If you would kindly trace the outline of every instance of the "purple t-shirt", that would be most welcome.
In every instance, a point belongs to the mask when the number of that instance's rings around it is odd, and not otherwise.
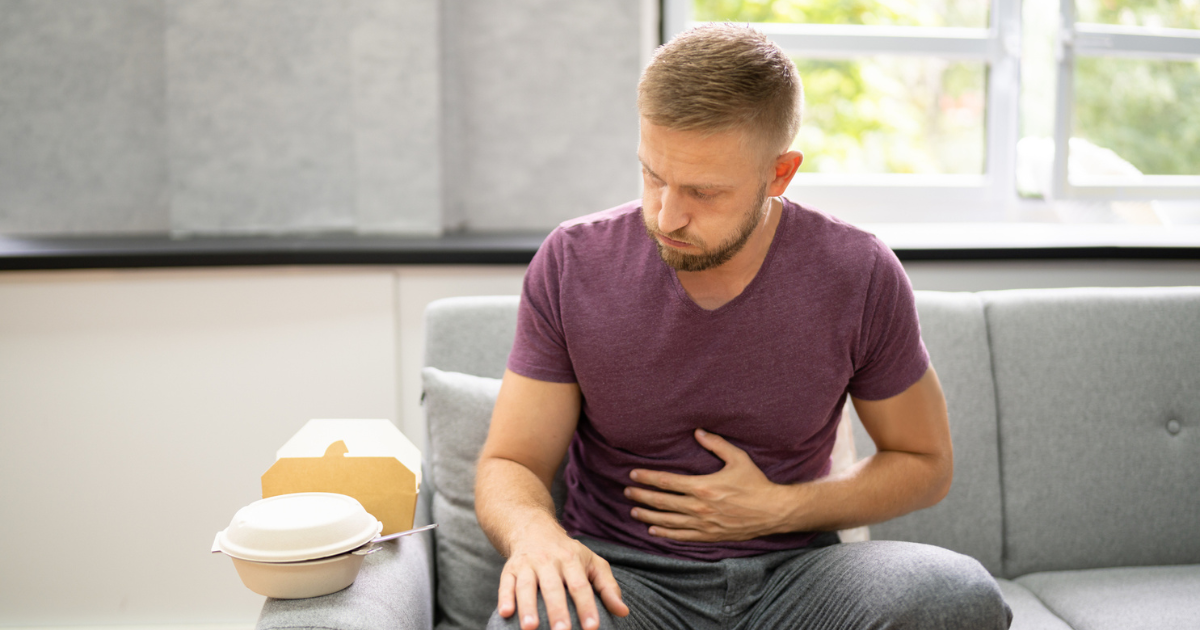
[[[916,382],[929,367],[909,282],[896,256],[876,237],[837,219],[785,200],[776,234],[758,274],[739,296],[714,311],[703,310],[689,298],[673,270],[662,261],[643,227],[640,201],[563,223],[548,237],[527,269],[509,370],[542,381],[580,383],[583,408],[564,475],[569,490],[562,519],[566,531],[665,556],[697,560],[715,560],[806,546],[817,535],[812,532],[777,534],[741,542],[697,543],[654,537],[628,513],[635,504],[622,495],[632,469],[643,468],[693,475],[716,473],[724,463],[697,443],[692,432],[701,427],[744,449],[772,482],[789,484],[827,476],[841,408],[847,395],[872,401],[897,395]]]

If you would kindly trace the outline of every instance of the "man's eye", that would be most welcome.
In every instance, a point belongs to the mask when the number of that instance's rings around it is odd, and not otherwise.
[[[712,198],[715,194],[707,193],[703,192],[699,190],[693,190],[692,195],[696,198],[700,200],[707,200]]]

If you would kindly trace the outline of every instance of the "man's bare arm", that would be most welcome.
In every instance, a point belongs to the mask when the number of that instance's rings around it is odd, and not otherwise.
[[[598,628],[599,620],[592,593],[597,591],[611,613],[622,616],[628,613],[607,563],[568,535],[557,522],[549,489],[574,432],[580,412],[581,398],[578,385],[537,381],[506,371],[493,413],[488,437],[480,456],[476,477],[476,511],[482,528],[499,552],[509,558],[502,572],[498,595],[498,611],[507,618],[517,611],[522,629],[527,630],[538,627],[536,596],[541,589],[551,627],[558,630],[571,626],[566,601],[569,592],[585,630]]]
[[[813,502],[825,507],[810,517],[817,530],[836,530],[876,523],[934,505],[943,499],[949,491],[953,475],[953,451],[944,395],[935,371],[931,366],[920,380],[899,395],[879,401],[853,400],[858,416],[877,448],[876,454],[860,461],[841,473],[814,484]]]
[[[813,482],[785,485],[771,483],[745,452],[716,435],[698,431],[695,439],[726,462],[725,468],[711,475],[691,476],[636,469],[631,475],[634,481],[668,491],[664,493],[631,486],[626,495],[649,508],[634,508],[633,517],[650,525],[650,534],[682,540],[703,541],[744,540],[774,533],[844,529],[879,522],[938,503],[949,490],[953,472],[953,456],[944,396],[932,366],[916,384],[897,396],[878,401],[854,400],[860,419],[877,446],[877,453],[836,475]]]

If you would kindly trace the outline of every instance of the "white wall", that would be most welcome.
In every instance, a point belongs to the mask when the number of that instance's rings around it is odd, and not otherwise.
[[[419,404],[424,306],[434,299],[458,295],[518,293],[523,267],[417,266],[400,268],[277,268],[165,271],[24,272],[0,274],[0,532],[0,626],[150,626],[216,624],[236,628],[252,627],[263,599],[243,588],[227,558],[208,554],[213,535],[227,524],[235,510],[259,497],[259,476],[273,461],[275,450],[308,419],[316,417],[379,417],[392,419],[419,445],[425,436]],[[906,265],[916,289],[974,290],[1030,287],[1200,285],[1200,261],[910,263]]]
[[[242,587],[228,559],[207,553],[213,538],[238,508],[260,497],[259,477],[274,460],[274,453],[307,419],[321,417],[390,418],[418,444],[425,442],[419,403],[423,309],[430,300],[455,295],[519,292],[524,267],[446,268],[324,268],[0,273],[0,495],[0,626],[218,624],[251,627],[264,600]]]
[[[262,270],[17,273],[0,275],[0,532],[0,625],[81,625],[192,623],[253,623],[263,600],[241,586],[228,559],[208,554],[215,533],[227,525],[235,510],[260,496],[259,476],[273,463],[275,450],[308,419],[316,417],[395,418],[397,403],[393,274],[387,270],[304,270]]]

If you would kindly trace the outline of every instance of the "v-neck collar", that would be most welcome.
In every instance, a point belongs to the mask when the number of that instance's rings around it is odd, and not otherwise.
[[[682,285],[679,279],[675,269],[666,264],[657,253],[657,248],[652,246],[655,257],[668,277],[668,281],[672,286],[676,295],[690,311],[705,316],[714,317],[734,309],[736,305],[744,301],[764,282],[763,277],[767,275],[770,270],[771,264],[779,245],[786,232],[790,210],[788,200],[780,196],[781,207],[779,221],[763,261],[754,277],[738,295],[716,309],[705,309],[695,302]]]

